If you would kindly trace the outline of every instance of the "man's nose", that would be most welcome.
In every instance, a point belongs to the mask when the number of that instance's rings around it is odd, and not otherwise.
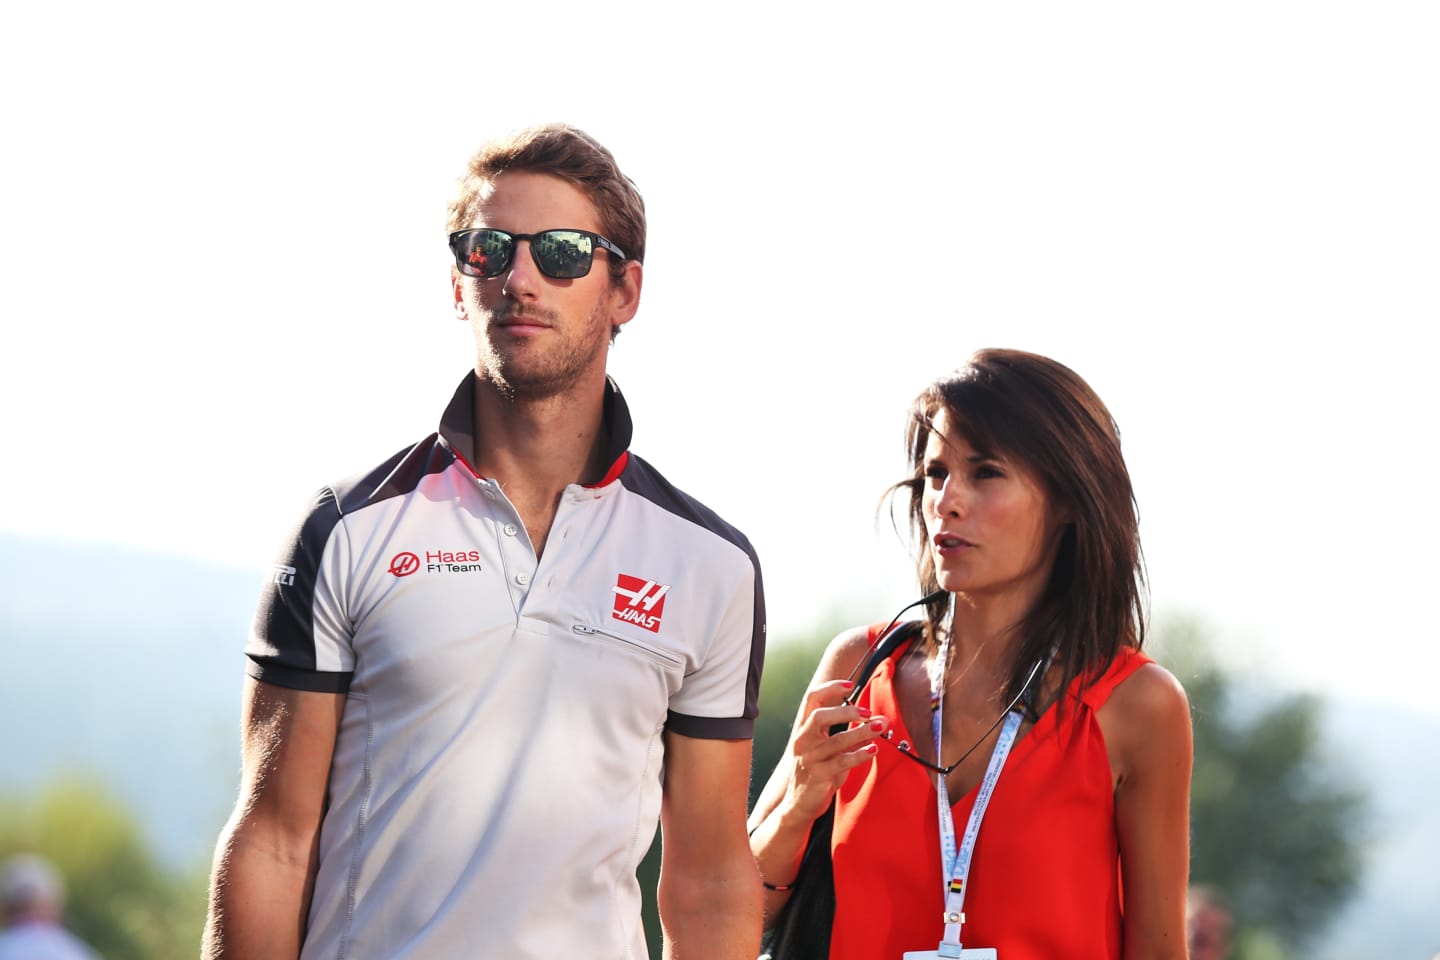
[[[532,253],[529,240],[517,240],[511,262],[505,270],[503,291],[508,295],[515,297],[533,296],[539,288],[540,275]]]

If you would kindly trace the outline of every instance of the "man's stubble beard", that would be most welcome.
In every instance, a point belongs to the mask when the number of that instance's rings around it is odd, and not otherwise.
[[[478,369],[506,398],[532,400],[554,397],[570,389],[582,373],[595,362],[597,356],[603,359],[610,336],[610,327],[602,321],[602,304],[596,303],[579,334],[579,339],[567,339],[538,356],[522,356],[540,352],[531,350],[532,344],[523,345],[520,357],[508,356],[495,346],[489,334],[498,327],[498,323],[515,312],[513,308],[491,313],[491,320],[477,335]],[[555,334],[570,334],[556,312],[536,309],[520,310],[521,316],[531,316],[550,326],[552,334],[541,334],[542,338]],[[484,310],[472,302],[471,309]]]

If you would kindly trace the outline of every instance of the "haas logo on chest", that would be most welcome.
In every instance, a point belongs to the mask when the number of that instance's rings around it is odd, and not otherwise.
[[[664,598],[671,586],[651,580],[620,573],[613,589],[615,596],[612,618],[630,623],[652,632],[658,632],[664,610]]]

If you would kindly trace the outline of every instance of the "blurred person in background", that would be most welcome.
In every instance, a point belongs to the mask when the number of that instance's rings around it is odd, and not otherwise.
[[[8,859],[0,869],[0,909],[3,913],[4,929],[0,931],[0,960],[99,960],[99,956],[87,945],[64,927],[62,922],[66,893],[65,885],[59,873],[48,860],[34,854],[17,854]]]
[[[1187,941],[1190,960],[1226,960],[1231,956],[1230,939],[1232,924],[1232,914],[1227,900],[1217,889],[1201,884],[1191,888],[1187,900]]]

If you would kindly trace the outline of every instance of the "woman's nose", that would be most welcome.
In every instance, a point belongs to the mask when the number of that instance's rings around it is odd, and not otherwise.
[[[965,496],[962,486],[953,476],[945,479],[941,487],[936,502],[937,513],[942,516],[962,516],[966,509]]]

